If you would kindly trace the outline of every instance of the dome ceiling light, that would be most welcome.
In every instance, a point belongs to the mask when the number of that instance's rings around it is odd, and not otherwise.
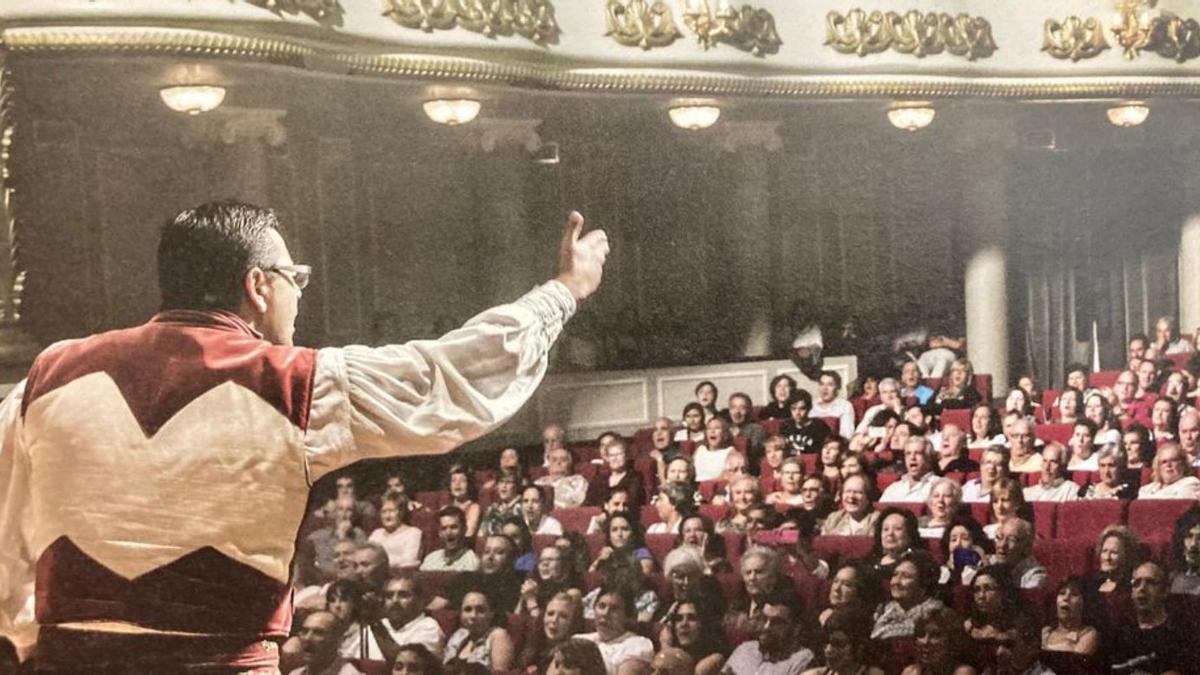
[[[478,116],[481,108],[481,102],[474,99],[435,99],[424,102],[423,107],[426,114],[431,120],[437,123],[453,126],[470,123]]]
[[[162,88],[159,93],[164,104],[174,111],[195,115],[213,110],[220,106],[226,95],[225,87],[209,85],[182,85]]]

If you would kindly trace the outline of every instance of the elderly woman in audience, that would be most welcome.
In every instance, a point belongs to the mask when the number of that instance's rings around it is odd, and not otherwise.
[[[730,487],[730,505],[732,509],[732,513],[717,524],[717,532],[721,534],[728,532],[744,533],[746,529],[748,512],[751,507],[763,503],[760,483],[752,477],[746,476],[736,480]]]
[[[650,551],[645,547],[639,519],[630,512],[613,512],[606,521],[604,546],[597,555],[591,566],[590,571],[603,571],[615,564],[622,565],[637,564],[645,575],[653,572],[655,563]]]
[[[963,627],[968,635],[974,640],[989,641],[997,639],[1010,629],[1016,616],[1021,610],[1021,598],[1017,589],[1013,583],[1010,570],[1004,566],[990,565],[978,570],[970,584],[972,602],[970,614],[964,622]]]
[[[630,492],[622,486],[611,491],[601,506],[601,511],[590,518],[585,534],[599,534],[604,532],[608,517],[613,513],[620,511],[632,511]]]
[[[393,572],[418,566],[421,560],[421,547],[423,534],[420,528],[409,525],[410,513],[407,506],[407,498],[401,495],[383,497],[379,514],[381,526],[372,532],[367,540],[382,545],[388,554],[389,565]]]
[[[805,475],[805,466],[803,460],[798,457],[789,457],[782,462],[780,469],[779,490],[766,496],[766,504],[776,504],[780,503],[795,506],[799,505],[804,501],[801,492]]]
[[[679,534],[683,520],[695,511],[693,495],[683,485],[674,483],[663,483],[659,488],[652,502],[660,521],[649,526],[646,531],[647,534]]]
[[[888,507],[881,512],[873,535],[874,539],[870,558],[880,576],[888,578],[904,556],[910,552],[920,541],[919,526],[917,518],[912,511],[897,507]]]
[[[522,516],[530,533],[534,535],[546,534],[557,535],[562,534],[563,530],[560,522],[551,516],[547,515],[549,501],[546,492],[542,487],[535,485],[527,485],[521,492]]]
[[[581,602],[578,598],[567,592],[558,592],[547,601],[539,623],[541,629],[534,632],[526,642],[522,651],[520,662],[527,671],[533,673],[542,673],[550,663],[555,649],[567,641],[582,628],[583,619]]]
[[[788,375],[778,375],[771,380],[769,388],[771,392],[771,402],[762,408],[759,419],[778,419],[785,420],[790,418],[789,402],[793,393],[797,388],[797,382]]]
[[[605,567],[601,576],[601,586],[617,587],[626,589],[633,594],[634,601],[629,610],[634,615],[633,622],[650,622],[658,610],[660,601],[655,591],[649,586],[648,581],[640,566],[623,558],[615,558],[613,563]],[[596,603],[601,594],[598,586],[584,596],[582,601],[585,620],[595,619]]]
[[[1134,422],[1127,426],[1122,435],[1121,444],[1124,450],[1125,462],[1123,468],[1133,472],[1149,467],[1153,460],[1154,446],[1151,440],[1149,431],[1144,425]]]
[[[520,487],[525,483],[510,475],[500,475],[493,482],[494,497],[491,503],[484,509],[480,523],[480,534],[485,536],[499,532],[502,523],[512,516],[521,516],[522,512],[521,495]]]
[[[804,671],[801,675],[884,675],[884,671],[869,664],[870,642],[869,638],[871,617],[869,612],[839,609],[831,611],[822,625],[820,635],[823,646],[824,665]]]
[[[1096,424],[1096,432],[1092,443],[1098,445],[1106,445],[1110,443],[1116,443],[1120,441],[1120,425],[1113,415],[1111,404],[1103,393],[1097,391],[1085,396],[1084,417]]]
[[[967,435],[967,447],[972,449],[988,447],[997,443],[1003,444],[1004,440],[1000,425],[1000,418],[987,402],[980,402],[972,407],[970,429]]]
[[[675,606],[681,599],[691,596],[704,596],[707,603],[714,607],[719,607],[722,615],[724,611],[724,600],[719,583],[711,575],[707,575],[700,549],[685,545],[676,548],[669,552],[663,562],[664,576],[667,581],[667,594],[652,620],[664,625]]]
[[[865,475],[857,474],[848,477],[843,481],[839,503],[839,508],[827,517],[822,525],[821,529],[822,535],[857,536],[870,536],[875,528],[880,515],[873,507],[871,488]]]
[[[941,539],[945,529],[957,514],[962,502],[962,490],[957,481],[944,477],[936,479],[925,502],[926,506],[926,514],[918,518],[919,530],[921,538],[936,539]]]
[[[602,457],[606,465],[600,476],[590,482],[585,503],[593,506],[605,503],[614,491],[623,490],[627,493],[628,507],[633,510],[639,509],[644,499],[645,477],[630,465],[626,441],[619,436],[609,441]]]
[[[1059,583],[1056,590],[1054,609],[1056,619],[1042,629],[1041,647],[1044,652],[1058,652],[1082,656],[1096,655],[1100,648],[1101,634],[1097,629],[1085,623],[1085,596],[1084,583],[1078,576],[1070,576]]]
[[[705,515],[695,514],[683,520],[678,545],[686,545],[696,547],[702,554],[707,573],[713,575],[723,574],[732,571],[732,566],[725,554],[724,539],[716,534],[714,522]]]
[[[449,503],[462,509],[466,517],[466,538],[473,538],[478,531],[482,510],[478,502],[478,494],[471,471],[465,464],[455,463],[448,469],[447,488],[450,499]]]
[[[943,608],[943,603],[931,595],[938,576],[936,565],[927,554],[917,551],[909,551],[896,564],[888,585],[891,599],[879,606],[874,615],[874,627],[871,634],[872,639],[883,640],[912,637],[915,630],[915,622],[918,618]]]
[[[522,485],[527,479],[526,470],[519,453],[514,447],[503,448],[498,458],[497,469],[494,475],[483,485],[483,489],[496,489],[498,481],[503,477],[509,477],[515,485]]]
[[[582,505],[585,499],[589,485],[588,479],[574,472],[574,457],[569,449],[560,446],[552,449],[549,454],[548,474],[535,479],[535,484],[552,490],[554,508],[574,508]]]
[[[682,428],[676,432],[674,440],[681,443],[689,441],[700,444],[705,438],[705,426],[706,420],[704,407],[693,401],[684,407],[682,415]]]
[[[596,632],[583,634],[579,638],[596,643],[599,648],[609,675],[645,672],[654,655],[654,649],[650,640],[634,632],[639,614],[634,608],[634,594],[627,588],[606,581],[597,591],[595,606],[595,624]]]
[[[945,562],[941,569],[939,584],[947,588],[960,584],[970,584],[980,565],[992,552],[992,543],[983,530],[982,526],[972,517],[965,515],[957,515],[945,529],[940,542]]]
[[[1104,528],[1097,539],[1094,548],[1097,564],[1096,572],[1088,581],[1085,589],[1093,598],[1116,593],[1127,595],[1130,590],[1130,582],[1133,569],[1142,562],[1142,545],[1136,534],[1126,526],[1113,524]]]
[[[1143,499],[1197,499],[1200,495],[1200,480],[1192,475],[1193,471],[1186,455],[1179,445],[1172,441],[1164,444],[1158,448],[1153,461],[1153,482],[1142,486],[1139,491],[1138,498]]]
[[[722,611],[706,596],[688,595],[677,601],[665,620],[666,626],[662,632],[660,641],[664,647],[676,647],[685,651],[695,661],[694,674],[699,675],[717,675],[729,653],[722,625]]]
[[[728,454],[725,461],[724,469],[717,480],[725,484],[725,491],[714,494],[712,504],[729,504],[732,500],[732,485],[737,481],[750,475],[747,458],[742,453],[734,451]]]
[[[915,662],[908,665],[901,671],[901,675],[975,675],[978,671],[972,666],[965,663],[964,653],[967,646],[967,636],[963,630],[960,616],[949,608],[942,607],[936,610],[928,612],[917,618],[914,623],[915,651]]]
[[[513,641],[508,631],[504,626],[505,612],[498,607],[488,591],[477,589],[466,593],[463,597],[460,605],[459,628],[448,638],[444,652],[444,662],[449,663],[457,660],[468,663],[477,663],[495,672],[505,671],[511,669],[515,660]]]
[[[1169,592],[1175,594],[1200,595],[1200,508],[1193,507],[1180,516],[1175,525],[1172,540],[1172,559],[1174,571]]]
[[[1106,445],[1096,453],[1098,481],[1083,486],[1079,499],[1093,500],[1098,499],[1118,499],[1127,500],[1136,497],[1138,487],[1136,478],[1131,472],[1125,469],[1126,458],[1124,453],[1118,445]]]
[[[840,486],[842,478],[840,469],[843,459],[849,451],[847,441],[838,435],[832,435],[822,443],[815,465],[815,474],[823,476],[835,493]]]
[[[1059,395],[1055,403],[1055,410],[1052,421],[1060,423],[1074,423],[1083,417],[1084,399],[1082,391],[1071,388],[1066,388]]]
[[[842,565],[834,575],[830,583],[828,599],[830,605],[818,614],[818,620],[821,625],[825,625],[836,610],[859,615],[869,615],[879,603],[880,583],[872,568],[856,562],[850,562]]]
[[[974,373],[972,364],[966,358],[957,358],[952,364],[946,381],[936,395],[934,401],[936,406],[941,409],[970,409],[982,399],[974,384]]]
[[[984,526],[984,531],[990,538],[995,539],[1001,521],[1009,517],[1017,517],[1032,520],[1032,510],[1025,500],[1023,487],[1017,479],[1010,477],[997,479],[993,484],[991,490],[991,510],[992,522]]]
[[[745,635],[757,632],[763,608],[767,600],[780,586],[783,579],[780,556],[775,549],[759,545],[752,545],[742,556],[740,563],[740,574],[745,594],[746,602],[744,606],[732,608],[727,615],[725,621],[727,628],[736,634]]]
[[[584,585],[583,579],[574,572],[566,560],[566,554],[556,546],[547,546],[538,554],[538,561],[533,573],[521,585],[520,611],[534,617],[540,616],[550,600],[560,593],[567,593],[578,600],[582,598]]]

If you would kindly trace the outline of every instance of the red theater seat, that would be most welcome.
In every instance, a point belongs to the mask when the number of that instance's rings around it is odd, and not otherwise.
[[[1127,503],[1121,500],[1084,500],[1065,502],[1059,505],[1057,511],[1057,535],[1060,539],[1093,542],[1102,530],[1110,524],[1120,524],[1125,521]]]
[[[1188,363],[1196,354],[1190,352],[1188,353],[1168,354],[1163,357],[1170,361],[1172,370],[1181,370],[1185,369]]]
[[[437,491],[424,491],[414,493],[413,497],[427,509],[435,514],[443,507],[448,504],[450,500],[448,491],[443,490]]]
[[[1194,500],[1182,499],[1136,499],[1129,503],[1128,525],[1144,540],[1157,539],[1171,539],[1175,522],[1185,512],[1196,504]]]
[[[820,558],[826,560],[833,569],[848,561],[864,559],[868,557],[874,544],[871,536],[823,536],[814,537],[814,550]]]
[[[1073,432],[1074,425],[1069,423],[1056,423],[1052,424],[1044,424],[1034,425],[1034,436],[1044,442],[1056,441],[1065,445],[1069,440]]]
[[[1034,514],[1034,521],[1035,537],[1042,539],[1053,539],[1055,535],[1056,516],[1058,504],[1054,502],[1035,502],[1031,503]]]
[[[666,556],[674,547],[676,539],[676,535],[672,534],[649,534],[645,536],[645,543],[647,548],[651,553],[658,567],[661,567]]]
[[[421,591],[427,599],[431,599],[435,597],[448,597],[447,589],[454,579],[458,576],[459,572],[443,572],[421,571],[417,575],[417,579],[420,583]]]
[[[1115,383],[1117,378],[1122,371],[1118,370],[1110,370],[1108,371],[1098,371],[1090,375],[1088,379],[1088,385],[1093,388],[1112,387]]]
[[[942,429],[947,425],[952,424],[965,432],[971,430],[971,415],[972,411],[969,409],[950,409],[942,411],[940,418]]]
[[[780,429],[784,420],[780,419],[769,419],[761,422],[761,425],[763,429],[764,437],[768,437],[774,435],[780,434]]]
[[[725,505],[704,504],[699,507],[699,513],[706,516],[716,523],[725,518],[729,512],[729,508]]]
[[[586,533],[589,524],[592,518],[601,511],[600,507],[584,506],[572,508],[556,509],[552,512],[553,517],[559,521],[562,526],[564,531],[576,531],[582,533]]]
[[[840,420],[836,417],[816,417],[816,419],[826,424],[834,435],[838,435],[840,430]]]
[[[699,483],[698,487],[703,500],[706,502],[711,502],[716,494],[724,494],[725,481],[713,480],[711,481],[703,481]]]
[[[558,535],[547,535],[533,535],[533,548],[535,553],[540,553],[541,550],[547,547],[553,546],[558,538]]]
[[[1046,568],[1048,575],[1045,587],[1052,593],[1057,584],[1068,576],[1075,575],[1085,576],[1090,568],[1092,543],[1087,541],[1053,540],[1037,539],[1034,544],[1034,555],[1040,564]]]
[[[429,614],[437,621],[445,636],[451,636],[458,626],[459,610],[447,609],[434,610]]]

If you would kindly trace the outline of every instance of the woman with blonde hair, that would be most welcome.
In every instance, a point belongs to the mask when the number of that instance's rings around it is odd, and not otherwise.
[[[945,382],[936,396],[935,403],[939,409],[970,409],[982,399],[974,384],[974,373],[972,364],[968,359],[961,357],[953,362]]]

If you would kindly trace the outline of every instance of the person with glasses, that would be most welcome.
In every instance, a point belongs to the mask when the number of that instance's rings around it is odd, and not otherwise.
[[[1200,499],[1200,479],[1196,478],[1184,452],[1176,442],[1167,442],[1158,448],[1153,461],[1152,482],[1142,486],[1138,493],[1138,499]]]
[[[278,215],[268,209],[226,200],[185,210],[163,227],[157,248],[161,310],[145,324],[57,344],[42,352],[0,409],[0,493],[6,497],[0,528],[0,629],[26,651],[37,641],[38,657],[62,670],[176,672],[197,669],[274,670],[280,658],[275,643],[288,635],[291,624],[291,563],[311,484],[355,462],[371,457],[442,454],[503,424],[531,397],[547,371],[550,350],[568,319],[599,284],[609,245],[602,230],[582,235],[583,217],[571,213],[558,253],[559,274],[511,303],[485,310],[447,338],[391,345],[312,348],[295,345],[300,302],[315,277],[312,269],[292,259]],[[103,608],[92,602],[96,588],[73,580],[99,574],[110,581]],[[16,616],[36,590],[43,627]],[[169,638],[172,649],[152,648]]]

